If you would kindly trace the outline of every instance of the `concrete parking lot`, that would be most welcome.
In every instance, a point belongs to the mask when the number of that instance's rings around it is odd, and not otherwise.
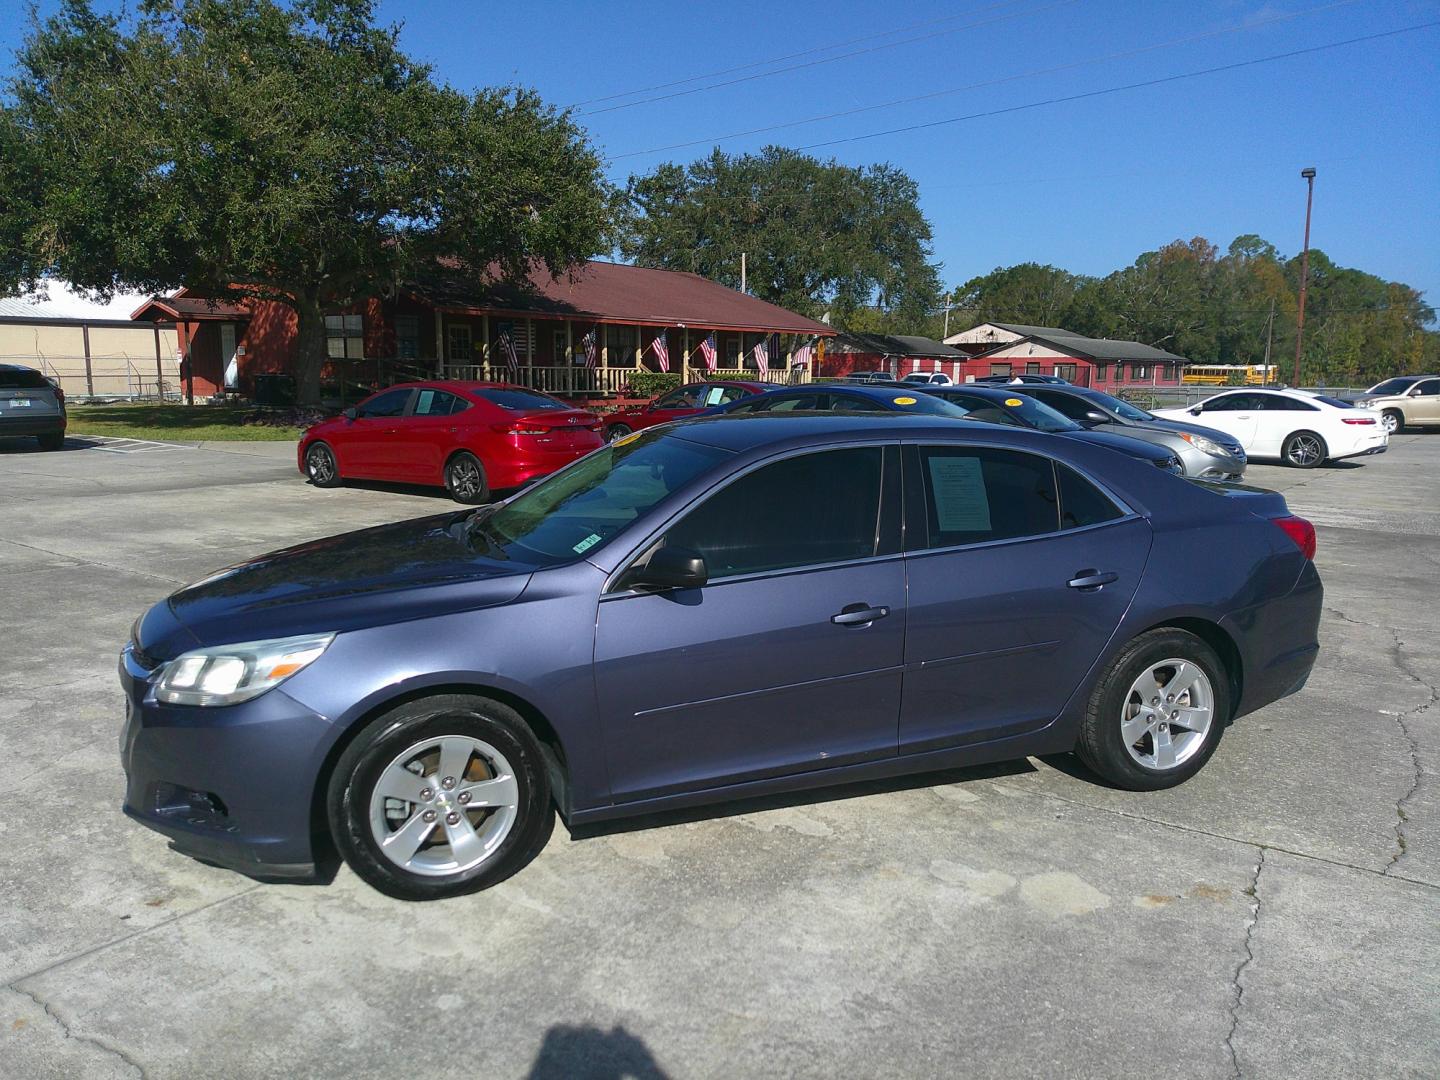
[[[538,860],[501,887],[452,902],[412,906],[381,897],[344,870],[329,885],[269,885],[186,859],[122,816],[116,653],[137,613],[182,583],[266,549],[351,528],[450,508],[445,498],[414,491],[308,488],[283,445],[130,448],[75,441],[56,454],[0,442],[0,613],[6,630],[0,672],[0,1075],[9,1077],[580,1076],[1435,1076],[1440,1070],[1440,640],[1440,435],[1403,435],[1383,457],[1307,472],[1255,465],[1251,481],[1276,488],[1320,527],[1318,563],[1328,589],[1320,661],[1307,690],[1236,723],[1199,777],[1175,791],[1140,795],[1099,787],[1070,759],[1035,760],[691,814],[575,840],[560,825]]]

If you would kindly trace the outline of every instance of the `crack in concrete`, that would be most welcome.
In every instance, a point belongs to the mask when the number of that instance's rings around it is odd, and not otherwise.
[[[147,1073],[144,1067],[126,1051],[96,1036],[76,1033],[68,1022],[45,1000],[36,993],[12,984],[11,989],[32,1001],[59,1027],[65,1039],[90,1044],[105,1053],[116,1058],[135,1071],[142,1080],[147,1080]]]
[[[1234,1044],[1234,1039],[1240,1023],[1240,1013],[1244,1000],[1244,987],[1241,979],[1242,975],[1254,959],[1252,938],[1260,913],[1261,902],[1258,889],[1260,878],[1265,862],[1266,847],[1259,845],[1257,862],[1245,892],[1251,898],[1250,917],[1246,925],[1243,944],[1244,952],[1230,979],[1231,999],[1230,1011],[1231,1023],[1224,1041],[1229,1054],[1234,1077],[1238,1080],[1243,1075]]]
[[[173,584],[186,584],[183,580],[155,574],[129,567],[117,566],[100,561],[56,551],[8,538],[0,538],[1,542],[83,565],[96,567]],[[59,567],[49,567],[45,569],[63,569]]]
[[[1419,789],[1425,772],[1420,761],[1418,741],[1407,720],[1425,712],[1440,699],[1440,690],[1413,670],[1404,655],[1404,643],[1398,630],[1390,629],[1394,643],[1391,650],[1391,660],[1401,673],[1429,691],[1430,699],[1419,706],[1402,713],[1392,714],[1407,744],[1412,772],[1412,779],[1409,787],[1396,803],[1396,821],[1395,826],[1396,850],[1382,873],[1389,875],[1406,854],[1408,847],[1407,825],[1410,820],[1406,808]]]

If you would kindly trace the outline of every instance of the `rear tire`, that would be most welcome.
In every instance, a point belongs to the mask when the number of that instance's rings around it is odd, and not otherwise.
[[[630,434],[632,430],[628,425],[621,423],[617,423],[608,427],[605,432],[607,442],[613,442]]]
[[[1305,469],[1315,468],[1322,464],[1328,456],[1328,449],[1322,437],[1311,431],[1297,431],[1288,436],[1282,447],[1282,459],[1290,466]]]
[[[311,484],[319,488],[332,488],[340,486],[343,481],[339,472],[338,463],[332,450],[325,442],[315,442],[307,449],[305,457],[305,470]]]
[[[1397,409],[1386,409],[1382,415],[1382,424],[1390,435],[1397,435],[1403,433],[1405,426],[1404,414]]]
[[[419,699],[396,707],[365,726],[341,755],[328,784],[326,806],[331,833],[340,854],[356,874],[385,895],[406,900],[435,900],[467,894],[495,885],[519,870],[537,854],[553,820],[550,785],[539,743],[520,715],[502,703],[477,695],[451,694]]]
[[[467,450],[453,456],[447,463],[445,471],[445,485],[454,501],[470,505],[487,503],[490,498],[490,489],[484,468],[478,458]]]
[[[1075,750],[1084,763],[1108,782],[1131,791],[1157,790],[1178,785],[1197,773],[1214,753],[1231,714],[1230,679],[1214,649],[1191,633],[1175,628],[1163,628],[1142,634],[1126,645],[1106,668],[1091,693]]]
[[[36,437],[39,447],[43,451],[56,451],[62,449],[65,441],[65,435],[62,431],[61,433],[49,433],[42,435]]]

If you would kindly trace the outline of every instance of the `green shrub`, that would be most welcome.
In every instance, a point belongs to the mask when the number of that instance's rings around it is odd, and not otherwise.
[[[681,385],[681,377],[680,373],[664,372],[636,371],[629,377],[628,386],[621,391],[634,398],[651,398],[677,388]]]

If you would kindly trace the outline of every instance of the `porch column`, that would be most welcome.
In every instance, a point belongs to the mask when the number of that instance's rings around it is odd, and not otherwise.
[[[534,363],[534,347],[535,327],[533,319],[526,319],[527,337],[525,359],[527,369],[533,367]]]
[[[484,377],[488,380],[490,376],[489,362],[490,344],[491,339],[489,330],[490,322],[488,313],[482,316],[482,337],[481,360]]]
[[[436,373],[438,377],[443,377],[445,373],[446,353],[446,344],[444,338],[443,314],[437,307],[434,312],[435,331]]]
[[[643,352],[642,327],[638,324],[635,325],[635,345],[634,366],[637,371],[643,367]]]
[[[689,382],[689,370],[690,348],[689,344],[690,332],[687,326],[684,331],[683,340],[682,363],[681,370],[683,384]]]

